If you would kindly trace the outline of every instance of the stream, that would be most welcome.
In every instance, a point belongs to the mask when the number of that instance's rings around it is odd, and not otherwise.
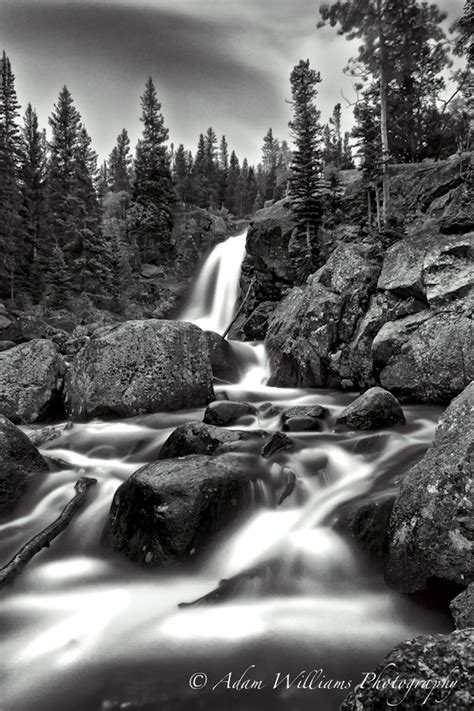
[[[249,509],[236,526],[217,537],[212,547],[189,567],[173,571],[145,570],[100,547],[100,535],[115,489],[142,465],[155,459],[161,445],[177,425],[202,418],[204,409],[152,414],[114,422],[98,421],[74,425],[40,450],[57,462],[49,476],[38,478],[16,512],[0,524],[0,560],[2,564],[29,538],[55,518],[72,495],[75,481],[83,473],[96,477],[99,484],[90,491],[87,505],[49,549],[36,556],[12,587],[0,596],[0,711],[101,711],[131,708],[146,711],[235,710],[333,711],[353,687],[400,641],[424,633],[445,632],[453,628],[449,616],[433,606],[388,590],[381,572],[355,545],[332,527],[339,512],[353,500],[375,498],[396,489],[404,473],[423,455],[433,438],[440,408],[424,406],[405,406],[406,424],[374,432],[325,431],[292,433],[300,447],[284,455],[284,463],[297,474],[296,488],[280,507],[271,486],[271,464],[267,483],[254,483]],[[278,389],[265,386],[267,367],[263,344],[236,344],[243,371],[240,384],[216,384],[216,396],[255,404],[260,414],[247,418],[235,428],[279,430],[279,418],[268,406],[321,404],[333,417],[356,396],[331,390]],[[217,246],[205,262],[182,319],[222,333],[232,317],[238,296],[240,268],[245,252],[245,233]],[[179,603],[193,601],[214,589],[220,580],[273,560],[262,575],[245,580],[231,599],[212,605],[178,608]]]

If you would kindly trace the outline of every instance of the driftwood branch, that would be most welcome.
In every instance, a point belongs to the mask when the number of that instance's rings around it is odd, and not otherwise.
[[[191,602],[183,602],[178,605],[179,608],[185,608],[203,605],[221,603],[235,596],[246,583],[256,578],[262,578],[272,567],[276,561],[269,561],[235,575],[228,579],[221,580],[215,589],[201,597]]]
[[[244,298],[241,303],[234,317],[229,325],[223,334],[223,338],[226,338],[232,327],[235,323],[240,314],[241,313],[246,302],[247,301],[253,286],[255,282],[255,275],[252,279]]]
[[[96,484],[97,480],[92,478],[82,477],[75,483],[75,487],[76,494],[67,504],[58,518],[47,527],[37,534],[21,548],[7,564],[0,569],[0,589],[10,584],[22,571],[32,558],[44,548],[48,548],[53,540],[68,526],[74,516],[83,504],[86,498],[88,489],[92,486]]]

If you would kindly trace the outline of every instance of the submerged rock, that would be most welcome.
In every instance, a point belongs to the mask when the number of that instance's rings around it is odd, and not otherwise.
[[[389,585],[403,592],[411,593],[425,589],[432,578],[468,586],[474,579],[474,549],[472,455],[474,450],[474,429],[472,425],[472,409],[474,393],[474,384],[471,384],[455,399],[443,414],[438,425],[433,443],[421,461],[412,468],[405,477],[391,515],[389,530],[389,554],[386,569],[386,579]]]
[[[318,405],[313,406],[295,406],[284,409],[281,418],[281,423],[284,431],[300,432],[307,431],[320,431],[322,428],[322,421],[327,414],[326,408]]]
[[[296,441],[282,432],[275,432],[261,449],[261,456],[265,458],[271,458],[275,454],[282,451],[288,451],[294,449]]]
[[[176,428],[162,445],[159,455],[159,459],[165,459],[194,454],[214,454],[225,445],[229,445],[244,441],[266,438],[269,434],[262,430],[233,430],[218,427],[204,423],[186,423]]]
[[[21,423],[29,423],[37,421],[48,414],[61,387],[62,379],[65,369],[65,365],[56,345],[49,340],[35,339],[0,353],[0,412],[14,422]]]
[[[409,711],[418,711],[422,709],[441,709],[445,711],[470,711],[474,705],[474,691],[472,676],[474,665],[473,630],[463,630],[447,634],[425,635],[403,642],[392,650],[374,671],[364,675],[364,679],[346,699],[340,707],[340,711],[373,711],[392,707]],[[395,689],[389,683],[384,686],[383,681],[392,682]],[[451,686],[440,686],[444,681]]]
[[[450,605],[450,609],[456,625],[456,629],[474,628],[474,583],[472,583],[461,593],[453,599]]]
[[[26,490],[30,479],[37,474],[48,471],[48,466],[45,460],[23,432],[4,416],[0,414],[0,513],[8,512],[19,502]]]
[[[193,555],[201,553],[209,543],[213,534],[221,530],[234,520],[250,498],[250,483],[258,477],[255,465],[247,456],[226,454],[218,457],[196,455],[152,463],[141,468],[119,487],[114,497],[102,538],[104,544],[135,562],[155,566],[167,565],[188,559]]]
[[[126,417],[156,411],[168,411],[203,406],[214,399],[211,368],[205,335],[199,328],[189,323],[152,320],[130,321],[95,331],[86,345],[79,351],[71,365],[65,380],[65,404],[70,415],[76,419],[96,417]]]
[[[219,426],[223,426],[232,424],[240,418],[247,415],[252,415],[256,414],[256,408],[247,403],[243,403],[223,400],[224,401],[216,401],[209,404],[205,411],[203,419],[203,423]]]
[[[397,399],[388,391],[378,387],[372,387],[360,396],[340,413],[336,420],[336,424],[345,425],[352,429],[376,429],[389,426],[400,423],[405,423],[405,418],[401,407]]]

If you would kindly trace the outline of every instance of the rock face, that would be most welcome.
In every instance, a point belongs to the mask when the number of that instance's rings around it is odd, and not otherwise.
[[[375,287],[380,271],[380,262],[378,251],[369,244],[341,244],[333,252],[324,266],[309,278],[304,287],[295,287],[276,309],[269,326],[266,339],[272,374],[271,384],[284,387],[319,387],[340,385],[341,380],[349,377],[348,355],[345,345],[353,337],[359,319],[367,307],[370,295]]]
[[[359,542],[364,550],[372,557],[378,561],[385,562],[388,548],[387,534],[390,516],[395,500],[395,495],[387,494],[382,497],[362,502],[353,509],[340,515],[336,523],[336,528],[348,534]]]
[[[304,431],[320,431],[323,427],[322,421],[327,414],[327,410],[323,406],[316,405],[314,406],[295,406],[284,409],[281,416],[281,423],[283,431],[301,432]]]
[[[30,480],[34,475],[48,471],[48,465],[36,448],[25,434],[4,416],[0,414],[0,513],[9,512],[19,501],[26,490]]]
[[[353,429],[376,429],[389,426],[396,424],[405,422],[403,411],[397,399],[388,391],[378,387],[373,387],[368,390],[342,411],[336,420],[336,424],[341,424]]]
[[[450,605],[450,609],[454,619],[457,629],[474,628],[474,583],[469,585],[467,589],[454,598]]]
[[[220,335],[211,331],[205,331],[213,376],[218,379],[233,383],[238,382],[240,375],[239,364],[232,346]]]
[[[193,324],[171,321],[148,320],[126,322],[122,324],[97,330],[73,361],[65,379],[65,402],[67,410],[74,419],[83,419],[93,417],[125,417],[153,411],[166,411],[202,406],[213,400],[212,375],[206,339],[203,332]]]
[[[366,711],[392,707],[410,711],[419,711],[419,709],[443,709],[443,711],[469,711],[474,706],[474,689],[472,681],[474,666],[473,630],[462,630],[446,635],[425,635],[403,642],[390,652],[376,669],[364,677],[362,681],[341,705],[340,711]],[[397,690],[382,684],[385,679],[395,681],[397,675],[400,686]],[[441,683],[446,680],[445,687],[432,688],[435,682]],[[380,683],[376,684],[376,679],[380,677]],[[423,688],[422,681],[427,683]]]
[[[389,553],[386,571],[387,583],[398,590],[409,593],[423,590],[432,578],[467,585],[474,580],[474,549],[472,459],[474,440],[472,421],[472,411],[474,392],[474,384],[471,384],[454,400],[442,416],[436,432],[434,441],[423,459],[409,471],[403,482],[391,515],[389,531]]]
[[[29,423],[37,421],[47,414],[60,390],[65,369],[65,365],[56,345],[49,340],[35,339],[0,353],[0,413],[5,415],[14,422],[20,422]]]
[[[162,566],[185,560],[204,549],[212,536],[236,518],[250,495],[250,483],[256,476],[254,467],[250,466],[246,457],[230,454],[217,457],[191,456],[149,464],[135,472],[116,492],[102,538],[104,544],[121,553],[134,562],[155,566]]]
[[[229,401],[216,401],[209,404],[205,411],[203,419],[203,423],[219,426],[224,426],[232,424],[245,415],[252,415],[256,413],[256,409],[248,403],[244,403]]]
[[[187,423],[176,428],[162,446],[159,455],[159,459],[165,459],[194,454],[214,454],[225,445],[256,439],[268,437],[267,433],[262,430],[231,430],[203,423]]]
[[[284,200],[256,212],[248,232],[246,246],[246,254],[242,266],[240,284],[242,297],[248,294],[243,310],[230,332],[230,337],[239,340],[263,340],[268,326],[268,320],[272,313],[276,304],[295,282],[296,274],[289,253],[294,224],[289,204]]]

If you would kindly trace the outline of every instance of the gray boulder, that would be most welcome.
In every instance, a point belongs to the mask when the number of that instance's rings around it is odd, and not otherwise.
[[[467,585],[474,580],[474,549],[472,459],[474,436],[472,413],[474,384],[471,384],[455,399],[441,417],[433,443],[421,461],[412,468],[404,478],[391,515],[389,530],[389,552],[385,575],[388,584],[400,591],[410,593],[423,590],[432,578]]]
[[[226,454],[218,457],[196,455],[148,464],[137,471],[121,485],[115,494],[102,538],[104,544],[135,562],[155,566],[169,565],[184,560],[203,551],[214,534],[231,523],[251,499],[251,483],[257,476],[255,465],[246,456]]]
[[[318,405],[313,406],[295,406],[284,409],[281,416],[281,422],[283,431],[301,432],[306,431],[320,431],[323,427],[322,421],[327,414],[326,408]]]
[[[126,417],[154,411],[168,411],[203,406],[213,400],[212,374],[206,338],[203,332],[191,323],[152,320],[132,321],[96,330],[88,342],[77,354],[65,378],[65,402],[67,410],[74,419],[84,419],[94,417]]]
[[[343,511],[339,516],[336,522],[335,527],[342,532],[357,540],[366,553],[379,562],[385,562],[388,548],[387,532],[391,513],[395,499],[395,494],[387,494],[358,504],[353,508]]]
[[[435,403],[445,403],[461,392],[474,376],[472,332],[472,322],[470,317],[453,309],[452,311],[439,312],[425,311],[385,324],[374,339],[372,346],[372,355],[375,369],[379,374],[380,384],[401,399]]]
[[[14,422],[32,423],[46,415],[61,387],[62,380],[65,370],[65,365],[56,345],[49,340],[35,339],[0,353],[0,412]]]
[[[7,513],[18,503],[25,492],[31,478],[36,475],[48,471],[48,466],[45,460],[23,432],[4,416],[0,414],[0,513]]]
[[[294,450],[296,444],[295,440],[288,436],[282,432],[276,431],[264,445],[261,450],[261,456],[264,458],[270,458],[279,452]]]
[[[341,705],[340,711],[376,711],[392,707],[407,711],[418,711],[422,709],[441,709],[445,711],[470,711],[474,705],[474,690],[473,681],[474,657],[473,630],[462,630],[447,634],[425,635],[403,642],[392,650],[374,671],[366,674],[362,681]],[[441,684],[444,680],[452,686],[434,688],[434,682]],[[395,688],[382,682],[396,682]]]
[[[336,424],[345,425],[352,429],[376,429],[389,426],[396,424],[405,422],[403,411],[397,399],[390,392],[379,387],[372,387],[360,396],[340,413],[336,420]]]
[[[458,595],[451,601],[450,608],[457,629],[474,628],[474,583],[471,583],[463,592]]]
[[[162,445],[159,455],[159,459],[165,459],[194,454],[212,454],[222,450],[224,446],[230,445],[251,440],[266,438],[268,434],[262,430],[234,430],[222,428],[203,423],[187,423],[176,428]]]
[[[256,408],[249,404],[223,400],[213,402],[208,405],[205,411],[203,419],[203,423],[219,426],[231,425],[243,416],[256,414]]]
[[[378,284],[379,289],[389,291],[401,297],[411,296],[421,299],[433,307],[449,303],[472,292],[472,275],[473,241],[474,233],[462,235],[442,235],[434,231],[418,234],[400,241],[387,250]]]

